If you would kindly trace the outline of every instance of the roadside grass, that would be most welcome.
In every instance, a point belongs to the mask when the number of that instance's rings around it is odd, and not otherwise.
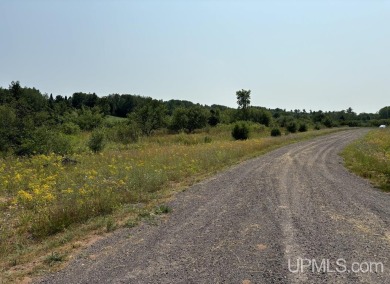
[[[342,153],[343,158],[344,157],[346,166],[355,173],[365,178],[367,178],[377,187],[382,189],[382,190],[390,192],[390,129],[377,129],[371,131],[361,139],[347,146]]]
[[[244,141],[231,141],[230,132],[213,130],[206,133],[211,141],[204,140],[205,133],[169,135],[158,137],[151,137],[135,144],[128,145],[125,149],[112,145],[99,154],[84,152],[72,155],[71,159],[79,162],[75,164],[63,164],[61,155],[38,155],[27,158],[7,157],[0,160],[0,279],[7,282],[20,281],[24,276],[51,269],[68,258],[72,251],[76,250],[96,235],[106,234],[120,227],[133,227],[143,220],[152,220],[154,216],[169,213],[171,208],[162,204],[176,192],[221,170],[232,165],[285,145],[342,130],[338,128],[272,137],[261,138],[261,131],[258,137]],[[196,143],[183,143],[181,139],[196,140]]]

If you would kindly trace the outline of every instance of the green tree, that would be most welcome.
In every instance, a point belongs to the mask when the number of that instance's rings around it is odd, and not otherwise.
[[[264,125],[268,127],[270,125],[272,118],[272,116],[270,112],[266,110],[252,107],[252,108],[249,109],[249,118],[251,121],[259,123]]]
[[[243,89],[236,92],[236,93],[238,108],[240,111],[240,118],[238,119],[247,120],[248,118],[248,109],[250,105],[250,98],[251,90],[245,90]]]
[[[16,126],[16,122],[17,118],[14,109],[8,106],[4,105],[5,106],[0,106],[0,151],[9,151],[13,146],[16,141],[15,142],[17,131]]]
[[[170,129],[174,131],[179,131],[184,130],[187,128],[188,120],[188,112],[186,108],[182,107],[177,107],[173,112],[169,128]]]
[[[143,133],[148,136],[152,133],[153,130],[156,130],[165,126],[166,109],[165,105],[163,105],[161,101],[151,99],[147,99],[149,100],[143,106],[138,108],[135,112],[134,117],[141,129]]]
[[[189,132],[193,132],[195,129],[199,129],[205,127],[207,124],[207,114],[201,107],[197,106],[192,106],[194,107],[189,108],[187,114],[188,119],[187,126],[188,127],[186,127]]]
[[[249,107],[250,103],[250,98],[251,90],[245,90],[243,89],[236,92],[236,93],[238,108],[241,109],[246,109]]]
[[[211,126],[216,126],[219,122],[220,124],[220,112],[217,108],[216,110],[212,109],[210,111],[210,116],[208,118],[208,124]]]
[[[382,119],[389,119],[390,117],[390,106],[387,106],[379,110],[379,118]]]

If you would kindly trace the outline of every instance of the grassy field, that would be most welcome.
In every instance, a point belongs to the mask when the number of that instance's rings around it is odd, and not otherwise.
[[[96,154],[83,150],[71,156],[71,161],[64,161],[63,157],[55,155],[39,155],[28,158],[7,157],[0,160],[0,280],[15,281],[21,277],[41,271],[47,271],[69,258],[70,254],[98,235],[111,231],[119,227],[133,227],[142,219],[150,221],[156,216],[171,210],[163,204],[174,193],[218,171],[234,164],[284,145],[337,131],[341,129],[330,129],[285,135],[273,138],[269,137],[269,129],[265,128],[253,129],[252,139],[244,141],[233,141],[230,135],[230,127],[222,126],[193,134],[166,135],[162,133],[144,139],[137,143],[128,145],[109,143],[103,152]],[[88,135],[82,134],[78,142],[81,146],[88,139]]]
[[[342,154],[346,162],[346,166],[355,173],[363,177],[371,180],[375,186],[380,188],[385,191],[390,191],[390,128],[385,129],[377,129],[369,132],[366,136],[346,147]]]

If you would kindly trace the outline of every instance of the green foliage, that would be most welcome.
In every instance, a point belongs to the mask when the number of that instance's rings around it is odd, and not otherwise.
[[[167,214],[171,212],[172,212],[172,208],[167,205],[161,205],[156,208],[154,213],[157,215],[163,214]]]
[[[169,126],[170,129],[176,131],[180,131],[184,130],[192,133],[195,129],[199,129],[207,126],[207,114],[200,106],[194,106],[187,109],[185,108],[177,108],[173,113],[170,125]]]
[[[90,138],[88,142],[88,147],[95,153],[102,151],[105,145],[105,136],[104,132],[100,129],[93,131]]]
[[[112,219],[114,218],[108,217],[106,221],[106,232],[110,232],[114,231],[117,227],[117,226],[114,220]]]
[[[44,126],[36,129],[30,132],[28,136],[23,138],[20,146],[16,149],[16,153],[20,155],[46,154],[54,153],[64,155],[72,152],[72,148],[71,139],[66,135],[54,129],[54,130]]]
[[[326,117],[323,122],[323,123],[326,127],[330,128],[334,126],[334,123],[331,118],[327,117]]]
[[[157,100],[150,99],[141,107],[140,107],[135,111],[134,116],[129,116],[130,118],[136,120],[143,133],[148,136],[152,133],[152,131],[156,130],[165,126],[166,107],[164,106],[162,102]]]
[[[292,121],[288,123],[286,127],[286,130],[291,133],[296,133],[297,131],[297,123],[294,121]]]
[[[194,106],[194,107],[189,108],[187,114],[188,120],[187,125],[186,127],[189,132],[193,132],[195,129],[199,129],[205,127],[207,124],[207,114],[202,108],[198,106]]]
[[[238,119],[241,120],[248,120],[249,116],[248,107],[249,109],[250,103],[250,98],[251,90],[245,90],[243,89],[236,92],[237,101],[239,113],[237,114],[239,115]]]
[[[14,142],[16,138],[17,131],[16,126],[16,120],[17,122],[16,114],[13,108],[9,107],[5,105],[0,105],[0,151],[3,152],[8,151],[14,146]]]
[[[308,128],[306,123],[301,123],[299,126],[298,131],[300,132],[304,132],[308,131]]]
[[[286,115],[282,115],[278,117],[277,122],[278,123],[280,127],[287,127],[290,123],[294,122],[294,118],[291,116]]]
[[[277,136],[281,136],[281,132],[279,128],[273,128],[271,131],[271,136],[276,137]]]
[[[60,126],[60,128],[62,133],[69,135],[76,135],[76,134],[80,133],[80,127],[76,124],[72,122],[67,122]]]
[[[220,112],[217,108],[216,110],[212,109],[210,111],[210,116],[209,116],[207,121],[210,126],[216,126],[219,122],[220,124]]]
[[[382,119],[390,119],[390,106],[386,106],[388,107],[381,108],[379,111],[379,118]]]
[[[232,131],[232,135],[234,139],[239,140],[245,140],[249,138],[249,128],[247,124],[243,122],[235,124],[235,125]]]
[[[99,108],[92,108],[94,109],[82,107],[81,109],[74,112],[70,113],[65,116],[65,120],[68,122],[71,122],[78,125],[82,130],[90,131],[98,127],[102,124],[103,120],[103,114],[101,113]]]
[[[320,130],[321,129],[321,125],[317,123],[316,125],[315,123],[314,129],[316,130]]]
[[[185,108],[181,107],[175,109],[172,115],[172,118],[170,123],[169,128],[174,131],[179,131],[184,130],[187,128],[188,120],[187,110]]]
[[[236,93],[238,108],[241,109],[246,109],[248,108],[250,104],[250,100],[251,90],[245,90],[243,89],[236,92]]]
[[[142,133],[142,132],[137,123],[136,122],[129,119],[128,121],[120,122],[115,124],[112,128],[108,130],[109,134],[109,139],[115,142],[126,144],[134,143],[138,142],[139,139]]]
[[[51,266],[55,263],[57,262],[61,262],[65,259],[64,255],[62,255],[56,252],[53,252],[45,258],[44,262],[49,265]]]
[[[252,107],[252,108],[249,109],[249,120],[262,124],[268,127],[270,125],[272,118],[272,116],[270,112],[266,110]]]

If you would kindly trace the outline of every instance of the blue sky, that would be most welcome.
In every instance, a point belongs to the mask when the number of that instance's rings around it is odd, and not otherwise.
[[[52,0],[40,1],[0,0],[0,86],[7,87],[12,80],[19,80],[22,85],[33,86],[45,93],[68,96],[77,91],[95,92],[100,96],[116,93],[138,94],[160,99],[181,99],[206,104],[219,104],[236,107],[235,92],[240,89],[252,89],[252,104],[274,108],[317,110],[339,110],[351,107],[358,112],[375,112],[385,105],[390,105],[390,1],[369,0],[365,1],[315,1],[207,1],[203,0],[183,1],[104,1],[100,0],[70,1]]]

